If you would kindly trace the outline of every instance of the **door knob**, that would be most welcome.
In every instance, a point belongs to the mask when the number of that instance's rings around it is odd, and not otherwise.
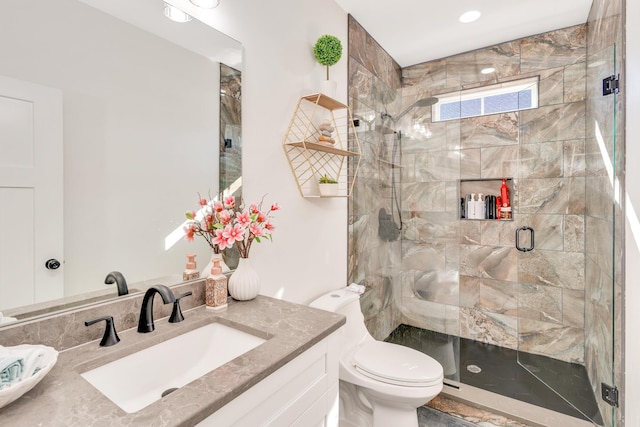
[[[50,270],[55,270],[59,268],[61,264],[60,263],[58,260],[54,259],[50,259],[45,262],[45,267]]]

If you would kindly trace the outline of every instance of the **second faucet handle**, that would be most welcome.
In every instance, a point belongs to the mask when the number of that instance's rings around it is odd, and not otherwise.
[[[192,295],[192,290],[176,297],[174,303],[172,313],[169,319],[169,323],[177,323],[183,321],[184,317],[181,310],[180,304],[180,300],[184,297]]]
[[[120,340],[115,329],[114,321],[112,316],[106,316],[98,318],[89,321],[85,321],[85,326],[89,326],[101,321],[106,321],[105,329],[102,340],[101,339],[100,346],[109,346],[117,344]]]

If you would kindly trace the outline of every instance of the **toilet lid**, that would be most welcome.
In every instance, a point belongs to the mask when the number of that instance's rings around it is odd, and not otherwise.
[[[360,373],[374,379],[391,384],[409,386],[429,386],[441,383],[443,379],[443,368],[437,361],[425,354],[413,349],[395,344],[379,341],[372,341],[361,346],[353,355],[354,366]]]

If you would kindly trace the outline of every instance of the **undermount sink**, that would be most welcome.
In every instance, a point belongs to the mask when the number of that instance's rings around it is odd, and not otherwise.
[[[84,379],[127,413],[134,413],[153,403],[173,391],[204,375],[265,342],[267,340],[219,323],[212,323],[81,374]]]

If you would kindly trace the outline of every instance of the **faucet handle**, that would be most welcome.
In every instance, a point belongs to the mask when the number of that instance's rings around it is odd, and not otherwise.
[[[176,297],[173,304],[173,308],[172,313],[169,319],[169,323],[177,323],[183,321],[184,317],[181,310],[180,304],[180,300],[184,297],[192,295],[192,290]]]
[[[106,316],[98,318],[88,321],[84,321],[86,327],[94,324],[100,321],[106,321],[105,330],[101,341],[99,346],[109,346],[117,344],[120,340],[115,329],[114,321],[112,316]]]

